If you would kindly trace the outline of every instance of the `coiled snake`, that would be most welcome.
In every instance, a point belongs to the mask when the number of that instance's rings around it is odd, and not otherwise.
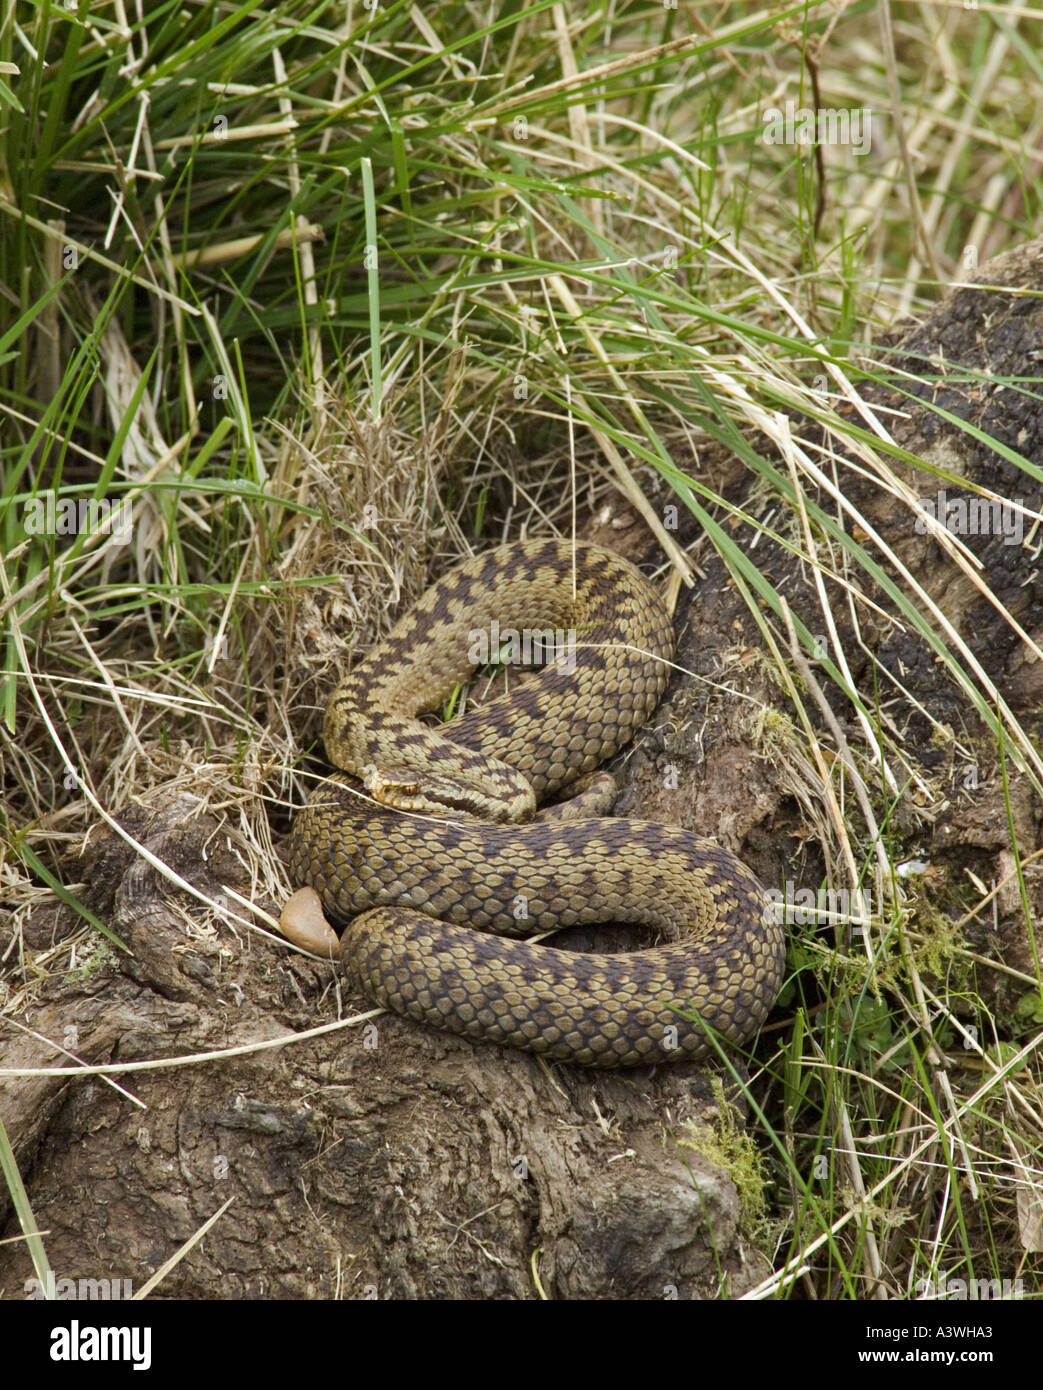
[[[296,818],[290,840],[290,873],[319,892],[328,915],[346,923],[341,950],[348,974],[370,1000],[417,1020],[465,1035],[588,1066],[621,1067],[703,1055],[710,1047],[704,1023],[731,1041],[743,1041],[762,1024],[781,986],[784,950],[782,926],[754,875],[728,851],[683,829],[648,822],[574,817],[606,802],[592,774],[645,723],[664,691],[675,646],[671,619],[654,589],[633,565],[601,547],[538,540],[509,544],[464,562],[435,584],[333,694],[327,708],[323,735],[330,761],[366,784],[363,796],[350,776],[327,780]],[[512,682],[507,693],[437,730],[420,722],[416,714],[436,708],[481,662],[496,662],[504,637],[524,654],[523,637],[532,634],[567,633],[563,645],[545,644],[548,663]],[[555,927],[602,922],[645,924],[671,939],[666,944],[621,954],[590,954],[508,939]],[[538,804],[579,786],[576,798],[537,813]]]

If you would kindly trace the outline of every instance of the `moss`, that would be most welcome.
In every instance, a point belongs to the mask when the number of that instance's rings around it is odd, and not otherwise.
[[[115,970],[117,966],[116,951],[106,940],[98,935],[91,938],[82,954],[78,955],[77,963],[66,975],[67,981],[71,983],[83,982],[96,976],[104,971]]]
[[[686,1123],[684,1136],[677,1139],[680,1148],[699,1154],[715,1167],[727,1173],[736,1187],[738,1197],[740,1226],[749,1234],[766,1219],[768,1212],[766,1193],[768,1182],[767,1166],[754,1141],[746,1130],[740,1113],[726,1096],[723,1082],[718,1078],[713,1078],[711,1084],[717,1109],[716,1121],[712,1126],[692,1121]]]

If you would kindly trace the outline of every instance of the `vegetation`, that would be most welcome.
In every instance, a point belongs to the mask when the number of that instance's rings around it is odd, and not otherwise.
[[[235,0],[17,0],[0,21],[0,757],[5,794],[0,817],[0,1011],[18,1016],[46,977],[74,969],[110,929],[82,907],[83,930],[47,951],[23,951],[20,932],[41,903],[81,901],[65,854],[127,801],[176,781],[233,822],[251,854],[260,897],[286,894],[270,845],[306,789],[298,711],[318,708],[345,640],[365,647],[453,556],[529,528],[571,529],[576,515],[623,491],[682,575],[716,550],[756,619],[788,719],[766,710],[754,736],[787,775],[826,860],[826,881],[866,900],[832,924],[825,897],[792,923],[791,980],[744,1076],[769,1215],[756,1223],[773,1271],[760,1297],[908,1297],[953,1278],[1021,1279],[1026,1298],[1040,1293],[1042,975],[1030,903],[1034,847],[1020,842],[1011,784],[1043,789],[1039,750],[901,556],[869,549],[867,516],[837,492],[818,426],[849,444],[878,488],[891,490],[897,466],[923,469],[925,493],[957,481],[842,405],[886,371],[865,345],[1039,224],[1040,18],[1016,6],[902,7],[851,5],[522,4]],[[1008,880],[936,882],[894,814],[903,797],[943,798],[871,693],[854,688],[831,610],[840,586],[885,597],[949,672],[1003,781],[1010,834]],[[1011,979],[1021,1012],[996,1010],[991,962],[964,935],[1013,891],[1035,964]],[[821,621],[800,621],[755,566],[762,534],[799,556],[820,597]],[[691,461],[704,441],[728,443],[747,472],[741,500],[723,497]],[[872,117],[838,144],[786,135],[804,107]],[[694,557],[649,499],[664,482],[703,528]],[[860,741],[840,748],[815,699],[817,680]],[[0,1156],[20,1210],[26,1201],[0,1135]],[[1033,481],[1037,468],[1018,453],[1007,459]]]

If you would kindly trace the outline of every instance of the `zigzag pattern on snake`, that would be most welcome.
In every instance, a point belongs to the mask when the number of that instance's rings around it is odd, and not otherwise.
[[[438,1028],[588,1066],[617,1067],[703,1056],[710,1048],[704,1023],[732,1042],[744,1041],[762,1024],[780,989],[784,962],[782,926],[754,875],[730,852],[681,828],[598,816],[580,819],[589,804],[605,805],[592,776],[647,720],[665,689],[675,645],[671,619],[653,587],[634,566],[609,550],[551,539],[509,544],[461,563],[431,588],[331,696],[323,729],[327,755],[345,773],[324,783],[296,818],[290,840],[290,874],[317,890],[331,919],[346,923],[341,950],[348,974],[371,1001]],[[502,630],[575,630],[570,656],[514,679],[508,692],[436,730],[416,715],[439,707],[475,669],[476,638],[496,622]],[[669,938],[665,944],[621,954],[587,954],[509,938],[569,925],[604,922],[644,924]],[[580,795],[540,811],[539,804],[578,788]]]

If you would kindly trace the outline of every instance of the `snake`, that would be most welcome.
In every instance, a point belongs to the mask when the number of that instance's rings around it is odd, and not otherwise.
[[[656,588],[634,564],[609,549],[552,537],[511,542],[462,561],[435,583],[335,688],[326,707],[322,737],[335,774],[324,779],[295,817],[288,844],[289,874],[318,893],[328,918],[342,926],[341,956],[348,979],[372,1003],[441,1030],[580,1066],[615,1069],[705,1056],[724,1043],[745,1043],[762,1026],[782,986],[785,948],[781,918],[753,872],[727,849],[682,827],[601,814],[616,797],[615,781],[600,768],[629,742],[659,704],[674,666],[673,621]],[[588,924],[639,925],[656,933],[658,944],[619,952],[569,950],[528,936]],[[508,689],[442,724],[419,717],[443,709],[477,672],[500,666]]]

